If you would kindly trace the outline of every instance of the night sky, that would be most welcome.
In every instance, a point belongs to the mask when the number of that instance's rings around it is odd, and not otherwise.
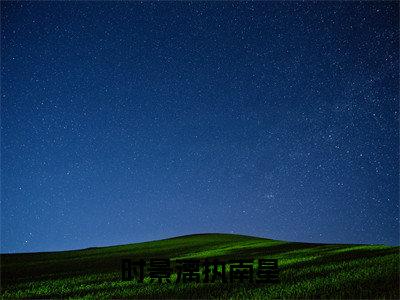
[[[140,242],[187,234],[213,232],[243,234],[292,241],[336,243],[399,244],[399,88],[399,4],[395,2],[333,2],[329,3],[297,2],[152,2],[1,2],[1,252],[49,251]]]

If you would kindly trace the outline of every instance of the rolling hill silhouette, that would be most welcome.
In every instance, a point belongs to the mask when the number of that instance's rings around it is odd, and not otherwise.
[[[399,299],[399,247],[375,245],[326,244],[290,242],[240,235],[211,233],[182,236],[155,241],[107,247],[95,247],[79,250],[55,252],[8,254],[1,254],[1,294],[3,298],[89,297],[98,298],[216,298],[227,298],[231,297],[250,298],[387,298]],[[170,258],[173,265],[176,259],[217,258],[221,260],[271,258],[278,259],[280,283],[262,286],[253,285],[225,284],[220,282],[205,284],[200,283],[166,284],[143,283],[121,280],[121,261],[125,257],[133,260],[157,258]]]

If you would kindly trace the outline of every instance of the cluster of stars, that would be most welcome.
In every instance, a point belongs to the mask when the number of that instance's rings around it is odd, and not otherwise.
[[[398,104],[399,54],[398,4],[387,2],[302,3],[298,2],[101,2],[2,2],[1,124],[2,144],[2,235],[1,252],[60,250],[136,242],[192,233],[223,232],[253,235],[284,240],[335,243],[374,243],[399,244]]]

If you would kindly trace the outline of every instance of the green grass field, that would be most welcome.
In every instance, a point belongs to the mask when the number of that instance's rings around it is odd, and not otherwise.
[[[142,243],[71,251],[44,253],[6,254],[1,255],[1,294],[2,298],[145,298],[222,298],[261,299],[326,298],[399,299],[399,281],[400,248],[378,245],[317,244],[288,242],[246,236],[226,234],[200,234]],[[278,258],[280,283],[263,285],[231,283],[193,283],[167,284],[149,283],[147,277],[143,283],[121,280],[121,258],[129,258],[136,260],[141,258],[145,259],[167,257],[173,261],[180,258],[217,258],[224,260],[243,258]]]

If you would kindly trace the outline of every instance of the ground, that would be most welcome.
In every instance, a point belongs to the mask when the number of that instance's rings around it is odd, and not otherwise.
[[[163,298],[253,298],[257,299],[328,298],[399,299],[400,248],[380,245],[319,244],[290,242],[238,235],[226,234],[197,234],[156,241],[117,246],[58,252],[14,254],[1,254],[1,298]],[[216,258],[227,261],[233,259],[247,259],[272,258],[278,259],[280,283],[263,285],[231,283],[194,283],[166,284],[150,283],[149,278],[145,277],[144,284],[133,281],[122,281],[121,262],[122,258],[129,258],[135,261],[141,258],[148,260],[167,256],[175,266],[175,259],[186,258]],[[176,274],[172,274],[172,279],[176,279]]]

